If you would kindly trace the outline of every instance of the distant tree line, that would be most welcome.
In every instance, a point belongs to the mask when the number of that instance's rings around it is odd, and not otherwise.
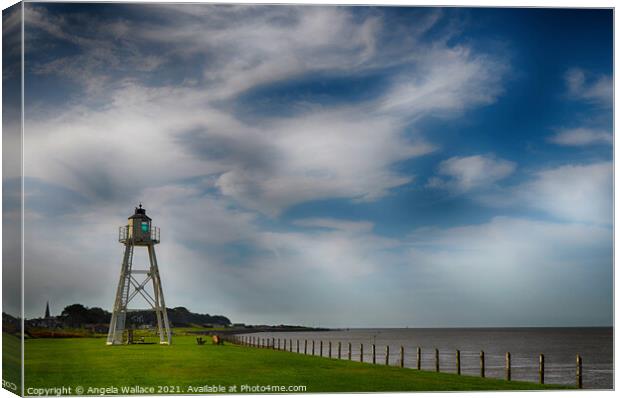
[[[82,327],[89,324],[109,324],[111,317],[111,313],[98,307],[87,307],[81,304],[73,304],[65,307],[61,313],[56,319],[62,323],[65,327]],[[186,307],[167,308],[169,322],[174,326],[185,326],[190,324],[209,325],[218,325],[229,326],[231,323],[227,317],[219,315],[215,315],[192,313]],[[129,312],[127,321],[130,325],[132,323],[139,324],[156,324],[155,312],[149,310]]]
[[[106,311],[101,308],[97,307],[88,308],[80,304],[71,304],[73,305],[66,306],[57,318],[60,321],[66,326],[71,327],[80,327],[86,324],[92,324],[109,323],[111,318],[110,312]]]

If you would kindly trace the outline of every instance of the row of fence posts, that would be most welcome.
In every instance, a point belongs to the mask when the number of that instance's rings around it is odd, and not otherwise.
[[[289,338],[288,351],[287,348],[287,339],[283,339],[282,347],[280,338],[260,338],[253,336],[233,336],[232,342],[246,346],[261,348],[268,348],[276,350],[281,350],[293,352],[293,340]],[[583,388],[583,365],[581,355],[576,355],[576,385],[579,389]],[[540,354],[538,372],[540,385],[545,383],[545,359],[544,354]],[[511,365],[511,356],[510,352],[506,352],[505,357],[505,379],[508,381],[512,380]],[[480,351],[479,357],[480,363],[480,377],[485,378],[485,355],[484,351]],[[435,347],[434,354],[434,371],[440,372],[439,350]],[[456,373],[461,376],[461,359],[460,350],[456,350]],[[405,351],[404,346],[400,346],[399,359],[398,363],[400,368],[404,368]],[[421,370],[421,360],[422,354],[421,347],[417,347],[416,352],[416,369]],[[371,358],[372,364],[376,364],[376,347],[373,343],[371,346]],[[389,366],[390,347],[386,345],[385,360],[384,365]],[[364,362],[364,345],[360,343],[359,362]],[[342,347],[341,342],[337,343],[337,359],[342,359]],[[348,343],[347,359],[352,361],[352,344]],[[308,340],[304,340],[303,350],[303,354],[308,355]],[[328,341],[328,357],[332,359],[332,342]],[[311,339],[311,355],[315,356],[315,341]],[[319,341],[319,356],[323,357],[323,341]],[[296,340],[296,352],[300,354],[300,340]]]

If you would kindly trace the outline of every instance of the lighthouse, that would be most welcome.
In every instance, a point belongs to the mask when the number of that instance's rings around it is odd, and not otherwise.
[[[131,342],[130,338],[125,339],[126,323],[128,313],[132,311],[128,306],[135,297],[139,295],[147,302],[155,313],[160,344],[171,344],[171,334],[155,250],[155,245],[160,243],[160,229],[152,224],[152,220],[147,214],[141,203],[135,210],[134,214],[129,217],[127,225],[119,227],[118,241],[125,246],[118,285],[114,302],[107,340],[108,345],[122,344],[126,342]],[[145,269],[134,269],[133,264],[134,252],[136,248],[144,248],[148,251],[149,267]]]

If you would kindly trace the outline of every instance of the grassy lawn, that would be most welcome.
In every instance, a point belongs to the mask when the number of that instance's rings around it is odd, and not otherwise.
[[[19,393],[21,386],[21,369],[20,365],[21,361],[21,352],[20,348],[21,342],[19,338],[13,335],[6,333],[2,333],[2,379],[14,384],[17,388],[15,392]]]
[[[26,341],[26,368],[25,387],[86,386],[106,387],[111,386],[178,386],[182,391],[172,389],[171,393],[189,393],[187,386],[222,385],[226,386],[241,385],[305,385],[308,392],[327,392],[485,390],[531,390],[545,388],[563,388],[556,386],[541,386],[537,384],[522,382],[507,382],[499,380],[382,366],[324,358],[306,356],[294,353],[243,347],[230,344],[222,346],[207,345],[199,346],[195,343],[195,337],[181,336],[175,338],[173,346],[148,345],[106,346],[104,339],[92,338],[72,339],[32,339]]]

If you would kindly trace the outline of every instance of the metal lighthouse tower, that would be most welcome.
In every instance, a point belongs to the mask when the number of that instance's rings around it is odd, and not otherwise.
[[[128,224],[119,228],[119,242],[125,244],[125,250],[107,339],[107,345],[123,344],[127,314],[132,311],[128,305],[139,293],[155,312],[157,321],[157,330],[161,344],[171,344],[171,334],[157,262],[154,246],[160,242],[160,229],[151,224],[151,218],[147,216],[145,210],[141,204],[135,210],[134,214],[128,218]],[[135,247],[147,247],[150,265],[149,269],[134,269],[132,264]],[[148,292],[151,290],[149,285],[152,285],[152,293]]]

